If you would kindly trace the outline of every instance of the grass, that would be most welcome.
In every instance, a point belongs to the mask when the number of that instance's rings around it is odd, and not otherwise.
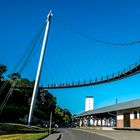
[[[48,133],[43,132],[45,133],[35,133],[21,134],[12,134],[4,135],[0,136],[0,140],[38,140],[48,135],[46,134]]]
[[[27,127],[28,126],[23,124],[9,123],[0,123],[0,134],[2,134],[7,133],[5,134],[10,133],[15,133],[13,132],[18,133],[19,132],[24,133],[29,132],[27,133],[32,132],[43,132],[48,130],[45,128],[40,127],[36,126],[32,126],[31,128]]]
[[[27,127],[27,125],[12,123],[0,123],[0,140],[37,140],[46,136],[47,136],[48,133],[47,132],[48,129],[39,127],[37,126],[32,126],[31,128]]]

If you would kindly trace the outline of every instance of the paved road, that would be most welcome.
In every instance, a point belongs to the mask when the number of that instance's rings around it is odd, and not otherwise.
[[[114,140],[112,139],[107,137],[101,136],[97,134],[93,133],[89,132],[91,133],[87,132],[84,132],[79,130],[69,129],[60,129],[61,134],[62,132],[62,136],[61,140]]]

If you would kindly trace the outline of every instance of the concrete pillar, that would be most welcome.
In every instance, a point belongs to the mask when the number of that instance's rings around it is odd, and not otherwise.
[[[84,117],[84,126],[87,126],[87,123],[88,121],[86,117]]]
[[[90,126],[93,126],[93,118],[91,116],[90,121]]]
[[[98,126],[101,126],[101,119],[99,117],[98,122]]]
[[[97,126],[98,122],[96,118],[94,121],[94,126]]]
[[[105,126],[105,118],[103,118],[102,121],[102,126]]]
[[[79,122],[80,126],[80,128],[83,124],[83,120],[84,119],[80,118],[80,124]]]

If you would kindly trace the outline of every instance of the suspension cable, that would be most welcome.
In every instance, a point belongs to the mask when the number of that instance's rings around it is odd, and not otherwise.
[[[46,24],[43,24],[42,28],[39,31],[35,37],[32,41],[31,44],[32,44],[29,52],[27,52],[28,50],[28,48],[26,49],[24,53],[19,60],[16,66],[14,67],[13,72],[15,72],[18,68],[19,70],[20,75],[24,69],[30,61],[31,59],[35,54],[35,52],[39,49],[35,46],[37,45],[39,39],[40,39],[43,32],[43,30],[45,26],[44,25]],[[8,92],[8,93],[5,98],[0,107],[0,114],[1,114],[9,98],[13,92],[14,88],[16,85],[16,81],[14,81],[12,85],[11,86],[11,87]],[[0,89],[0,94],[2,93],[9,81],[7,80],[6,80]],[[24,58],[25,56],[25,60]],[[35,48],[36,47],[36,50]]]
[[[8,93],[5,98],[0,107],[0,114],[1,114],[9,98],[12,94],[15,86],[16,85],[16,81],[15,83],[14,81],[11,87],[8,92]]]
[[[19,72],[21,74],[25,66],[28,64],[29,60],[31,60],[31,55],[32,55],[35,48],[38,42],[38,40],[41,38],[39,38],[43,32],[43,30],[45,26],[45,24],[43,24],[40,29],[34,37],[31,42],[29,46],[28,46],[23,54],[19,59],[19,60],[15,66],[12,71],[12,73],[14,73],[19,69],[20,69]],[[6,80],[3,84],[1,88],[0,89],[0,95],[8,83],[8,80]]]
[[[130,42],[124,43],[114,43],[110,41],[107,41],[95,38],[88,34],[84,32],[83,32],[76,28],[66,23],[63,23],[64,27],[65,27],[71,31],[76,32],[74,33],[78,34],[83,37],[95,42],[99,44],[109,45],[112,46],[116,46],[117,47],[118,46],[123,47],[136,45],[140,44],[140,40]]]

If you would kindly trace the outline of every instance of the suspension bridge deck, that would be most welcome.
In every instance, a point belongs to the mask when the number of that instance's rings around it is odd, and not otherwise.
[[[140,73],[140,64],[135,63],[134,65],[129,67],[129,69],[125,70],[125,69],[121,72],[116,73],[118,74],[113,74],[110,76],[107,75],[106,77],[96,78],[94,80],[90,79],[91,80],[80,82],[79,80],[76,84],[76,82],[70,83],[52,84],[45,87],[38,87],[41,89],[54,89],[69,88],[73,88],[82,87],[96,85],[102,84],[115,81],[123,79],[139,73]],[[34,87],[30,87],[27,85],[16,85],[16,87],[21,88],[32,88]]]

